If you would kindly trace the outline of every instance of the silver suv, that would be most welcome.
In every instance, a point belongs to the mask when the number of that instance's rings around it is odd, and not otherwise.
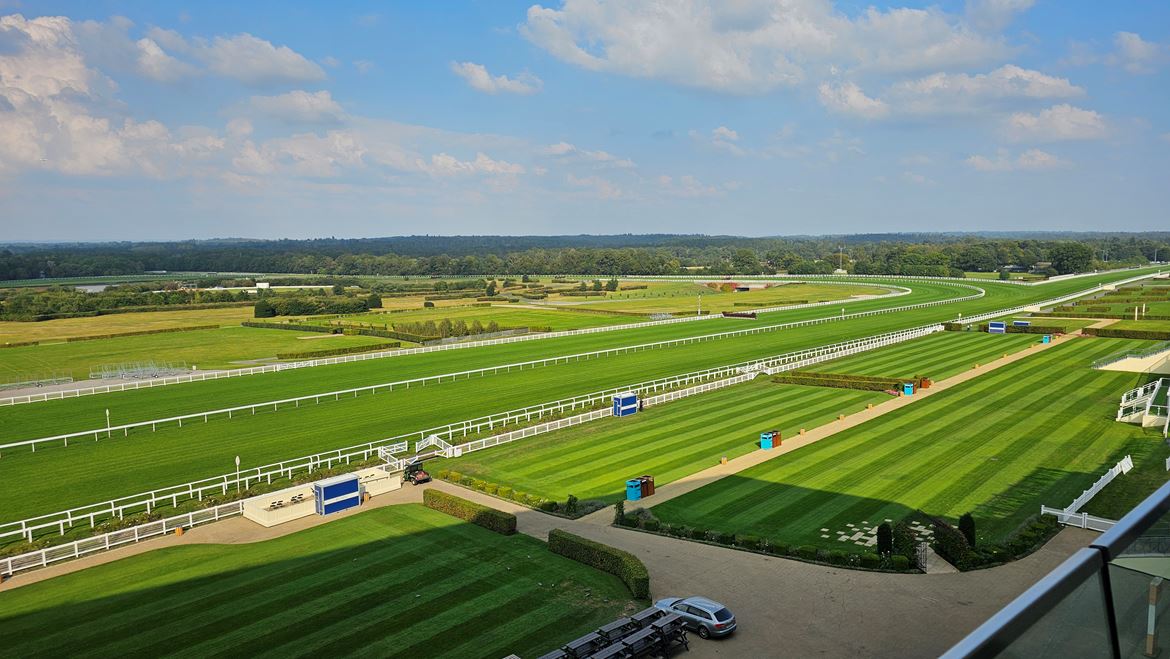
[[[736,629],[736,620],[731,611],[720,603],[701,597],[687,597],[685,598],[665,598],[655,602],[655,607],[662,610],[678,614],[686,621],[687,627],[695,631],[702,638],[720,637],[728,635]]]

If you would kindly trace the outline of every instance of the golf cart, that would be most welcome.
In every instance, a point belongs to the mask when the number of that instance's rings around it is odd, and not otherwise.
[[[409,482],[413,485],[417,485],[428,482],[432,480],[428,472],[424,469],[421,461],[407,464],[403,472],[402,479],[403,483]]]

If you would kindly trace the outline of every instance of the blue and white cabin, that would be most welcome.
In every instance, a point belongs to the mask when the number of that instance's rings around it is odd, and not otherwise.
[[[347,474],[314,482],[313,487],[317,515],[327,515],[360,505],[360,488],[358,476],[354,474]]]
[[[994,321],[988,323],[988,333],[997,334],[1006,334],[1006,323],[1001,321]]]
[[[626,392],[613,396],[613,415],[620,417],[635,414],[638,410],[638,400],[636,392]]]

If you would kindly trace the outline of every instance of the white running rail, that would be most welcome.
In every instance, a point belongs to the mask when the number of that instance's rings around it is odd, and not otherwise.
[[[149,426],[154,432],[158,425],[175,423],[181,428],[184,421],[208,421],[210,417],[223,415],[230,418],[239,413],[255,414],[270,407],[275,413],[282,405],[298,407],[303,403],[319,404],[322,399],[356,396],[362,393],[376,394],[380,390],[393,391],[395,387],[407,388],[450,380],[462,379],[543,366],[653,349],[769,332],[824,323],[930,307],[982,297],[985,293],[981,288],[978,293],[963,297],[840,315],[660,341],[552,357],[378,384],[218,409],[97,428],[51,436],[1,444],[0,451],[29,446],[34,453],[38,444],[59,443],[67,446],[70,439],[84,438],[98,440],[104,435],[110,439],[115,431],[127,436],[129,430]]]
[[[625,330],[722,318],[720,314],[709,314],[580,329],[528,334],[508,337],[365,353],[227,370],[212,371],[108,385],[103,385],[0,398],[0,406],[7,406],[165,386],[199,381],[214,380],[331,365],[442,351],[463,349]],[[744,312],[767,313],[868,301],[911,294],[913,290],[887,283],[886,287],[897,290],[887,295],[872,297],[777,306],[746,310]]]
[[[1089,488],[1085,490],[1071,503],[1063,510],[1067,513],[1076,513],[1107,485],[1119,475],[1126,474],[1133,469],[1133,463],[1130,455],[1126,455],[1122,460],[1108,470]]]
[[[1071,513],[1063,510],[1041,505],[1041,514],[1046,514],[1055,516],[1062,525],[1071,526],[1102,532],[1109,530],[1116,524],[1116,521],[1089,515],[1086,513]]]
[[[243,501],[237,501],[218,506],[156,521],[28,553],[6,558],[0,558],[0,575],[11,575],[21,571],[44,567],[56,562],[78,558],[92,553],[104,551],[123,545],[135,543],[148,538],[171,533],[176,529],[187,528],[241,514],[243,510]]]

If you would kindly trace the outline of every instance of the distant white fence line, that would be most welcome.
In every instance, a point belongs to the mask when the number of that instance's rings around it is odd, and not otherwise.
[[[59,561],[78,558],[92,553],[104,551],[123,545],[135,543],[145,539],[170,533],[179,528],[188,528],[241,514],[243,509],[243,501],[237,501],[226,504],[83,539],[77,541],[7,558],[0,558],[0,575],[11,575],[21,571],[43,567]]]
[[[1152,267],[1148,265],[1055,276],[1038,282],[1030,282],[1015,280],[983,280],[953,277],[935,277],[906,275],[830,274],[786,275],[733,275],[731,281],[762,281],[776,279],[790,279],[798,281],[818,279],[823,280],[843,279],[908,280],[926,281],[943,283],[948,281],[961,282],[979,281],[981,283],[987,283],[1034,287],[1071,279],[1103,275],[1143,269]],[[658,279],[675,280],[710,279],[710,276],[659,275],[637,277],[635,278],[654,280]]]
[[[109,438],[116,432],[122,432],[125,437],[131,429],[150,427],[153,432],[158,425],[175,423],[181,428],[184,421],[208,421],[211,416],[225,415],[229,418],[238,413],[251,413],[271,407],[276,412],[281,405],[299,407],[302,402],[319,404],[322,399],[333,398],[338,401],[342,395],[356,397],[362,393],[376,394],[380,390],[393,391],[395,387],[407,388],[450,380],[462,379],[543,366],[647,350],[770,332],[825,323],[930,307],[983,297],[985,293],[981,288],[977,293],[968,296],[854,313],[721,332],[551,357],[397,381],[237,406],[97,428],[51,436],[1,444],[0,451],[23,447],[36,451],[36,445],[61,442],[66,447],[70,439],[84,438],[98,440],[104,435]]]
[[[489,339],[356,354],[235,369],[201,372],[108,385],[102,385],[20,396],[0,398],[0,406],[7,406],[165,386],[199,381],[214,380],[331,365],[442,351],[463,349],[625,330],[721,318],[719,314],[699,315],[552,332],[536,333]],[[851,303],[911,294],[913,289],[887,284],[897,292],[875,297],[796,304],[745,310],[749,312],[766,313]]]

